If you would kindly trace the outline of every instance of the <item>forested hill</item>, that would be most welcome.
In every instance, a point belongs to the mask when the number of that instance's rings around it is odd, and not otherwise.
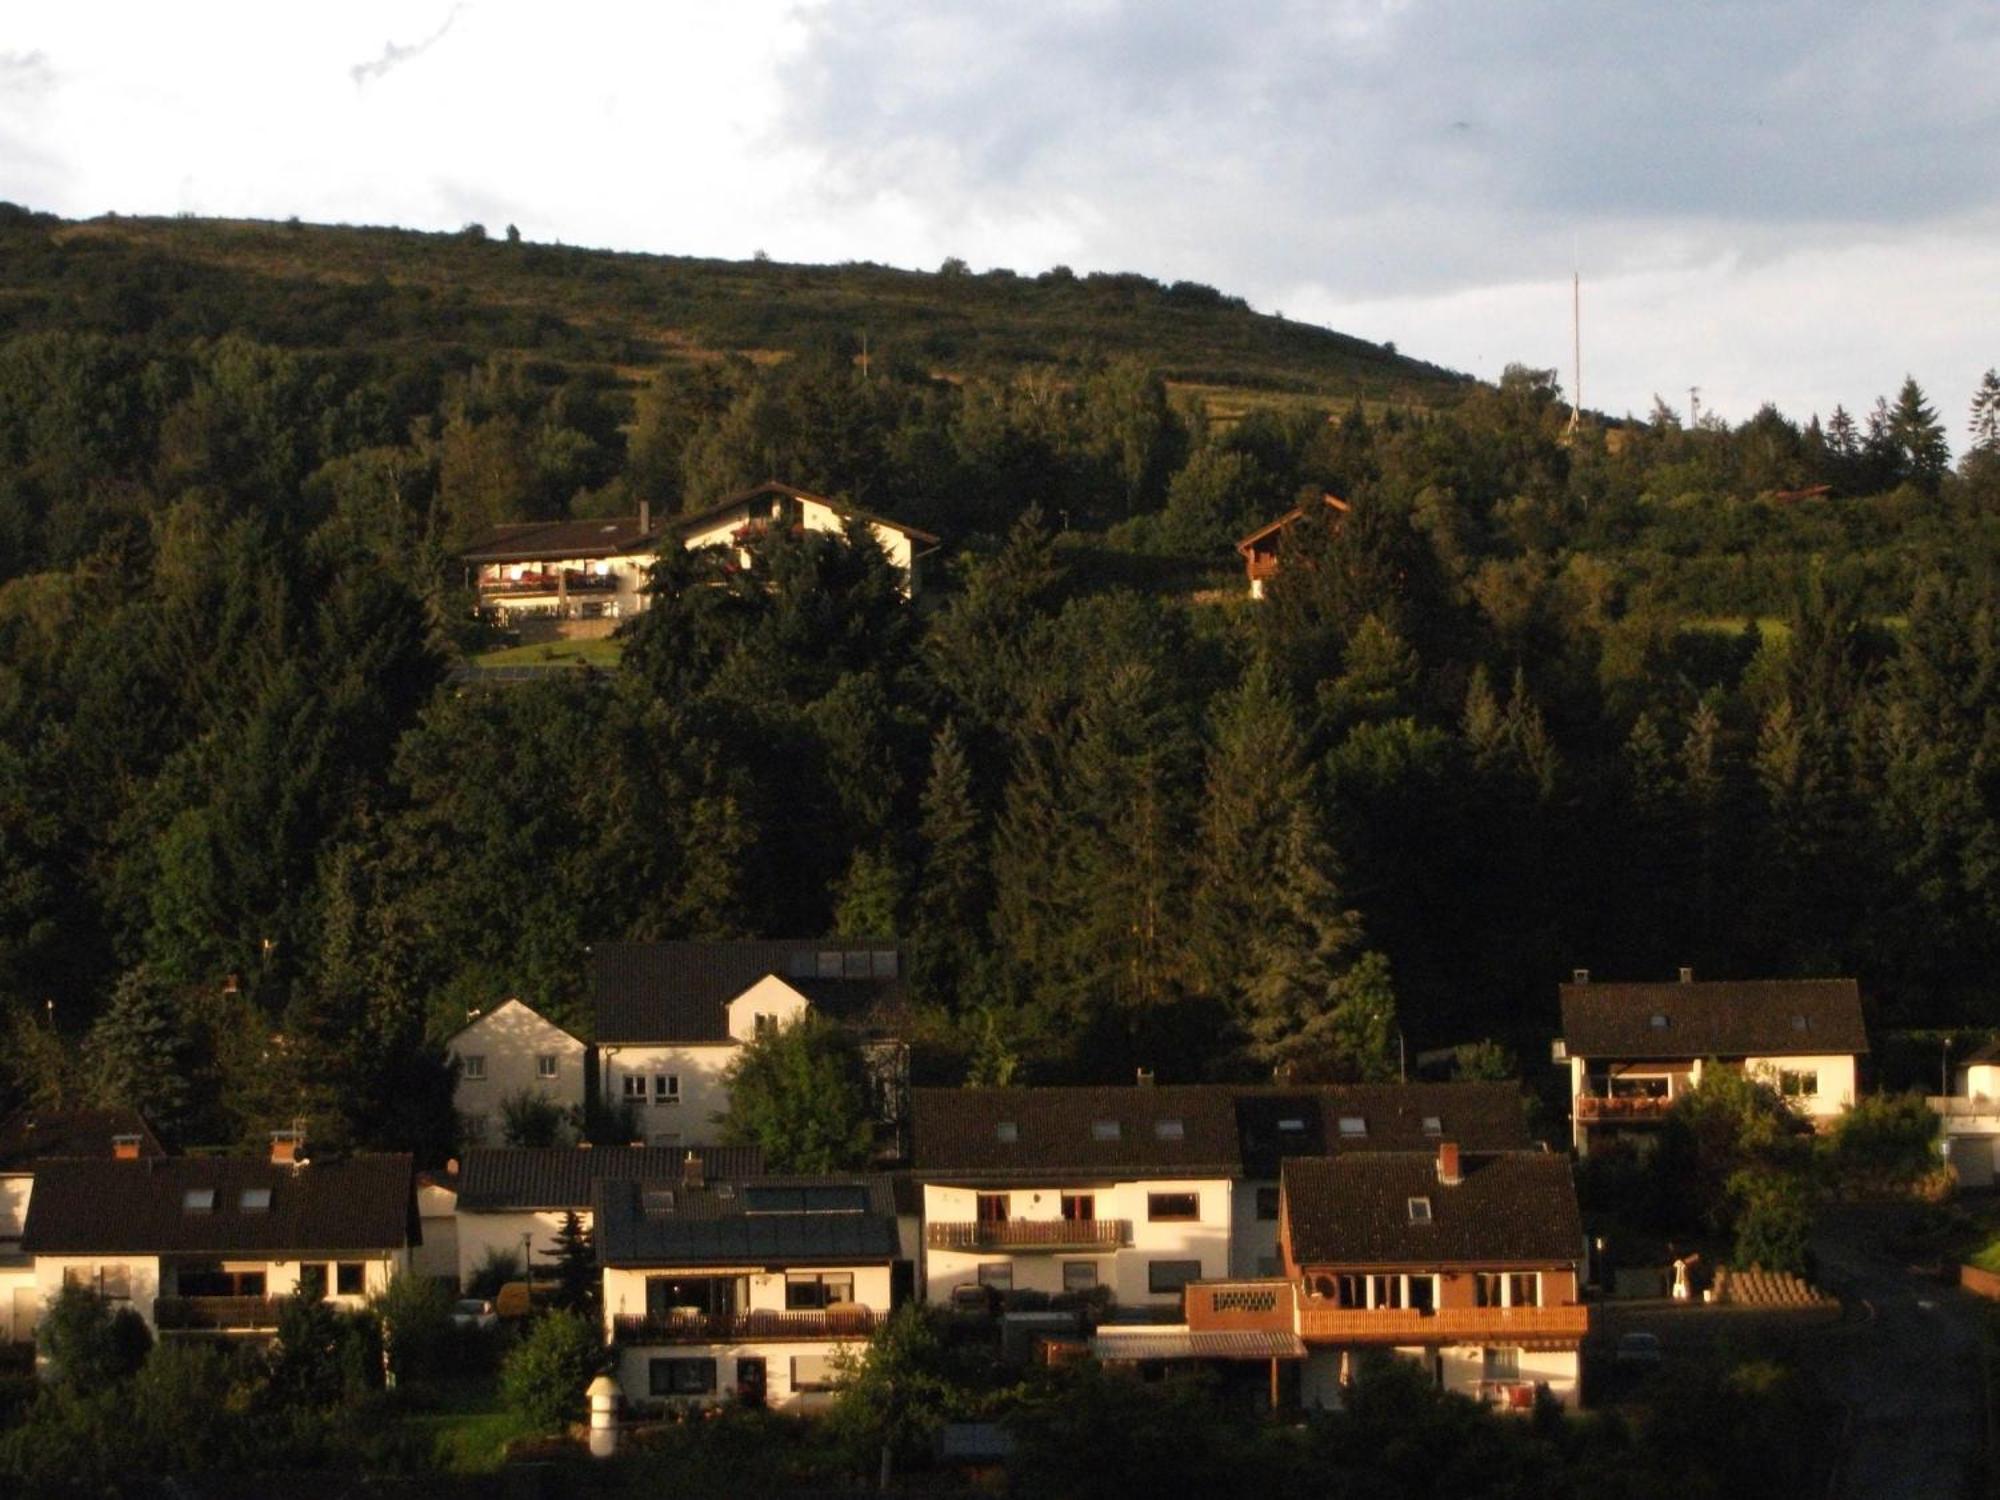
[[[71,224],[14,209],[6,236],[0,331],[54,328],[169,339],[234,333],[289,349],[370,353],[413,346],[474,358],[525,355],[580,371],[627,372],[733,353],[764,360],[865,337],[875,350],[954,378],[1015,372],[1035,364],[1070,370],[1096,359],[1135,359],[1174,385],[1202,388],[1225,402],[1275,394],[1422,405],[1451,401],[1469,380],[1346,334],[1250,311],[1241,299],[1193,282],[1160,283],[1140,274],[972,272],[955,260],[933,274],[858,263],[830,267],[619,253],[505,240],[476,226],[454,234],[262,222],[112,217]]]
[[[600,939],[894,935],[908,958],[919,1081],[1246,1078],[1393,1075],[1399,1051],[1493,1039],[1538,1077],[1569,969],[1610,977],[1860,975],[1876,1023],[2000,1022],[2000,375],[1982,387],[1961,455],[1916,379],[1867,411],[1569,428],[1548,371],[1461,384],[1184,289],[757,266],[718,269],[467,239],[193,223],[63,225],[0,214],[0,1108],[25,1101],[133,1104],[177,1142],[248,1140],[304,1115],[318,1137],[449,1154],[456,1142],[441,1041],[474,1009],[516,995],[586,1032],[585,950]],[[494,521],[686,510],[771,477],[844,497],[945,538],[914,607],[872,543],[770,534],[752,571],[669,547],[613,665],[501,688],[465,684],[454,668],[496,643],[474,616],[456,549]],[[1350,502],[1344,518],[1314,503],[1263,603],[1246,600],[1233,537],[1328,489]],[[1230,372],[1257,401],[1231,413],[1165,377]],[[907,292],[869,302],[866,359],[843,285]],[[1041,323],[988,313],[1017,296]]]

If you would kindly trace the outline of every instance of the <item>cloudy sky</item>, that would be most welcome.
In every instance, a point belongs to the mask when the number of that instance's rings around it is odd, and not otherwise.
[[[526,238],[658,252],[935,266],[946,256],[1030,272],[1056,264],[1206,281],[1289,317],[1323,323],[1488,377],[1513,360],[1568,369],[1570,267],[1584,276],[1584,395],[1592,406],[1645,412],[1656,393],[1742,418],[1768,398],[1795,415],[1865,405],[1915,372],[1958,434],[1972,385],[2000,356],[2000,7],[1991,0],[1711,0],[1683,6],[1517,0],[986,0],[564,0],[262,0],[245,4],[10,0],[0,15],[0,197],[69,215],[179,212],[449,228],[516,223]]]

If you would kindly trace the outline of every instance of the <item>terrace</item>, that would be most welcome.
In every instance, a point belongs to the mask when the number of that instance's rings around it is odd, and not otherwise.
[[[622,1345],[756,1341],[812,1341],[869,1337],[877,1326],[876,1314],[868,1307],[852,1306],[809,1311],[761,1311],[712,1313],[691,1309],[659,1315],[613,1317],[613,1341]]]

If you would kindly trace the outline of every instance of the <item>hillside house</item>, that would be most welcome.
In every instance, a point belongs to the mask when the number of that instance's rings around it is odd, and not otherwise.
[[[1953,1094],[1933,1097],[1928,1102],[1941,1117],[1942,1151],[1961,1188],[1986,1188],[1995,1185],[1996,1169],[2000,1169],[2000,1041],[1993,1041],[1971,1052],[1953,1070]]]
[[[907,1089],[907,1048],[901,1037],[904,997],[900,952],[893,943],[803,939],[788,941],[601,943],[592,948],[590,967],[601,1097],[607,1108],[629,1110],[634,1138],[656,1146],[677,1146],[714,1137],[715,1123],[729,1108],[725,1075],[742,1047],[763,1031],[793,1024],[809,1013],[853,1029],[871,1070],[880,1122],[893,1134],[902,1121]]]
[[[675,519],[676,536],[690,549],[713,546],[730,549],[739,567],[751,567],[751,558],[743,543],[759,532],[772,529],[840,534],[851,520],[868,527],[892,565],[904,574],[906,596],[917,593],[920,561],[938,548],[939,538],[927,532],[861,510],[846,503],[775,481],[770,481],[732,496],[703,512]]]
[[[45,1162],[39,1171],[22,1241],[22,1251],[33,1258],[36,1292],[43,1304],[65,1285],[81,1285],[138,1312],[157,1333],[268,1335],[275,1327],[279,1299],[311,1290],[342,1307],[357,1308],[407,1268],[420,1234],[411,1161],[407,1155],[364,1155],[320,1161],[307,1158],[295,1136],[280,1134],[268,1159],[225,1157],[74,1159]]]
[[[1564,1036],[1555,1043],[1555,1058],[1570,1069],[1574,1147],[1581,1155],[1611,1139],[1650,1140],[1681,1094],[1699,1083],[1705,1069],[1722,1066],[1768,1081],[1807,1120],[1820,1125],[1855,1102],[1858,1060],[1869,1051],[1857,981],[1846,979],[1697,982],[1685,968],[1678,983],[1593,983],[1584,969],[1560,989]]]
[[[482,614],[503,626],[522,630],[527,637],[572,639],[609,635],[621,620],[645,609],[651,569],[665,528],[643,503],[637,516],[515,523],[493,526],[459,554]]]
[[[891,1189],[884,1178],[864,1176],[719,1180],[692,1171],[658,1179],[601,1181],[594,1203],[606,1333],[616,1352],[614,1371],[628,1404],[642,1408],[715,1404],[728,1397],[747,1405],[799,1411],[825,1404],[842,1351],[858,1352],[895,1303],[898,1284],[908,1282],[907,1264],[899,1273],[899,1243]]]
[[[568,1113],[573,1120],[581,1120],[589,1079],[586,1044],[517,999],[508,999],[492,1010],[479,1014],[447,1041],[447,1050],[459,1068],[453,1096],[463,1139],[468,1145],[501,1145],[504,1101],[524,1095],[540,1096]]]
[[[1257,600],[1263,597],[1267,581],[1279,571],[1287,540],[1292,530],[1307,514],[1306,506],[1300,505],[1236,541],[1235,548],[1244,560],[1250,597]],[[1344,500],[1327,491],[1321,498],[1324,507],[1343,515],[1350,509]]]

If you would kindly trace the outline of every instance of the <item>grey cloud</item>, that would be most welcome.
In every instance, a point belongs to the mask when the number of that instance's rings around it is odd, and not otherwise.
[[[55,72],[45,52],[37,49],[30,51],[0,51],[0,89],[9,94],[36,93],[46,91],[55,82]]]
[[[416,43],[407,45],[385,42],[381,56],[375,60],[350,66],[349,73],[357,88],[385,75],[397,67],[420,56],[441,40],[451,29],[463,8],[461,4],[454,4],[442,23],[433,33]]]

